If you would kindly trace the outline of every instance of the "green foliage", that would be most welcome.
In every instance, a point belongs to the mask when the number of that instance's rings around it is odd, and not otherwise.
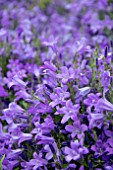
[[[105,12],[104,11],[100,11],[99,14],[99,16],[100,20],[104,20],[105,18]]]
[[[1,159],[0,162],[0,170],[2,170],[2,165],[3,161],[5,158],[5,154],[4,154]]]
[[[108,3],[109,5],[113,3],[113,0],[108,0]]]
[[[30,106],[31,105],[23,100],[21,101],[19,101],[19,105],[23,107],[21,108],[28,109]]]
[[[3,76],[6,76],[7,70],[8,72],[7,66],[9,58],[10,57],[0,56],[0,67],[2,67],[2,70]]]
[[[39,5],[41,9],[45,10],[46,9],[48,5],[51,5],[49,4],[53,1],[51,0],[40,0]]]
[[[109,12],[109,15],[112,20],[113,20],[113,11]]]
[[[18,167],[13,170],[20,170],[20,168]]]

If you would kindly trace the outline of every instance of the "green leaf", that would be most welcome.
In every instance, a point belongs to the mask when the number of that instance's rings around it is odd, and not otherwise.
[[[67,168],[68,166],[68,164],[62,164],[62,168]]]
[[[3,161],[5,158],[5,154],[4,154],[1,159],[0,162],[0,170],[2,170],[2,165]]]

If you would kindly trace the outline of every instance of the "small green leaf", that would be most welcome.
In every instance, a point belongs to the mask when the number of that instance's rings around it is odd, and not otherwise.
[[[5,154],[4,154],[1,159],[0,162],[0,170],[2,170],[2,165],[3,161],[5,158]]]

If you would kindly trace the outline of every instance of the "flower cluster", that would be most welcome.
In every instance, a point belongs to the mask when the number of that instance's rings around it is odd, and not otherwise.
[[[0,91],[0,169],[7,170],[75,170],[113,170],[113,88],[113,4],[112,0],[59,0],[34,0],[16,1],[0,0]]]

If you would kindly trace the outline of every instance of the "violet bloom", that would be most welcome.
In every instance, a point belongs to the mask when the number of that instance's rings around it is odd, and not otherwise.
[[[37,170],[37,168],[43,167],[47,165],[48,162],[46,162],[48,161],[42,158],[42,154],[40,153],[39,152],[39,156],[35,151],[33,155],[34,158],[29,161],[30,162],[21,163],[22,167],[26,169],[24,170],[32,170],[30,169],[35,170]]]
[[[4,161],[3,162],[3,167],[5,170],[5,166],[4,166],[5,164],[7,168],[8,166],[8,169],[15,169],[13,168],[19,165],[19,160],[18,159],[20,155],[22,152],[22,150],[20,149],[14,149],[16,150],[12,150],[6,154],[8,155],[6,156]]]
[[[89,84],[89,80],[85,74],[86,73],[80,73],[79,82],[80,80],[80,86],[88,85]]]
[[[43,131],[45,128],[45,132],[47,129],[49,131],[54,130],[54,127],[55,125],[51,116],[49,115],[43,120],[45,121],[41,124]]]
[[[44,104],[40,102],[41,103],[37,104],[36,108],[38,109],[36,110],[38,114],[39,113],[43,113],[41,114],[50,113],[51,112],[51,108],[47,102]]]
[[[8,65],[7,63],[7,68],[13,72],[15,72],[15,74],[19,71],[23,69],[23,65],[18,59],[14,60],[15,59],[10,59]]]
[[[5,38],[6,40],[7,33],[6,29],[2,28],[0,30],[0,40],[3,40]]]
[[[48,116],[45,120],[45,122],[41,124],[37,121],[36,123],[35,121],[34,125],[37,127],[33,129],[31,133],[33,134],[37,134],[35,136],[36,141],[38,138],[38,144],[44,144],[53,143],[54,141],[53,137],[50,136],[52,135],[48,136],[46,135],[50,134],[51,130],[54,130],[54,123],[51,117],[52,116]]]
[[[4,132],[3,129],[1,122],[0,124],[0,139],[4,141],[10,140],[10,136],[11,138],[10,134]]]
[[[12,151],[7,154],[7,159],[14,159],[18,157],[20,153],[21,155],[22,151],[21,149],[16,149],[14,150],[10,150]]]
[[[63,108],[57,107],[57,112],[54,114],[64,114],[64,115],[61,121],[62,124],[66,123],[70,118],[73,119],[76,117],[77,117],[78,112],[80,108],[80,105],[79,104],[73,105],[72,101],[71,100],[67,100],[69,101],[66,101],[66,106],[62,107]]]
[[[105,152],[106,147],[106,143],[105,142],[104,144],[102,140],[97,140],[96,143],[96,145],[92,145],[91,147],[91,151],[92,149],[95,153],[95,156],[99,156],[98,157],[103,155]]]
[[[59,104],[63,104],[67,101],[65,99],[69,98],[70,97],[70,93],[68,91],[67,93],[67,88],[63,87],[64,88],[58,87],[56,89],[55,87],[55,91],[54,89],[55,93],[52,93],[50,96],[50,97],[52,101],[51,103],[50,101],[50,106],[54,107]]]
[[[75,160],[73,161],[80,159],[81,155],[83,154],[87,154],[88,153],[88,149],[86,147],[82,146],[80,146],[80,144],[78,140],[73,141],[75,142],[71,142],[71,148],[67,147],[64,148],[64,153],[66,154],[65,158],[67,162],[70,162],[71,160]]]
[[[49,160],[53,158],[53,153],[49,145],[47,143],[44,147],[44,150],[47,152],[45,157],[48,161]]]
[[[92,106],[95,106],[96,105],[98,100],[100,99],[98,98],[102,95],[99,93],[95,93],[97,94],[92,93],[88,94],[88,97],[83,101],[86,106],[88,106],[87,110],[89,114],[91,111]]]
[[[62,66],[61,69],[61,74],[57,74],[57,76],[56,77],[60,79],[61,79],[63,84],[66,84],[68,81],[76,79],[75,78],[75,71],[71,66],[69,69],[65,66]]]
[[[15,93],[16,97],[16,100],[14,101],[17,101],[21,99],[25,99],[23,100],[28,101],[33,97],[27,92],[25,91],[27,90],[23,89],[21,90],[20,90]]]
[[[76,163],[70,163],[66,169],[60,169],[63,170],[70,170],[68,169],[75,170],[77,166],[77,165],[74,164]]]
[[[51,47],[54,52],[56,52],[57,51],[56,46],[56,45],[58,41],[58,37],[54,38],[53,36],[50,36],[48,41],[43,41],[43,45],[48,46],[46,47]]]
[[[3,116],[1,116],[3,120],[6,120],[8,124],[12,123],[15,117],[17,118],[18,116],[23,114],[24,113],[24,109],[18,105],[17,104],[16,102],[13,102],[9,104],[9,108],[7,109],[5,109],[1,112],[3,112]]]
[[[104,88],[104,92],[107,92],[109,89],[110,84],[110,80],[111,76],[110,78],[110,72],[108,71],[104,71],[101,76],[102,76],[101,83],[102,81],[102,85]]]
[[[99,99],[96,105],[96,109],[98,109],[104,111],[104,110],[107,111],[111,111],[112,113],[113,109],[113,104],[112,104],[107,100],[105,99],[107,98],[103,98]]]
[[[32,134],[28,133],[26,133],[22,132],[19,126],[17,127],[15,124],[12,128],[11,130],[11,127],[9,131],[14,142],[18,142],[18,146],[20,147],[21,143],[25,141],[31,140],[32,138]]]
[[[97,112],[95,111],[94,113],[90,113],[88,116],[89,124],[89,128],[93,128],[96,127],[100,129],[102,126],[104,122],[104,116],[102,112]]]
[[[49,137],[45,135],[37,135],[37,139],[35,140],[38,140],[37,144],[45,144],[43,145],[48,144],[53,144],[54,142],[54,138],[50,136],[51,137]]]
[[[10,88],[14,85],[18,86],[22,88],[23,88],[28,84],[26,83],[17,76],[19,75],[15,75],[12,79],[8,84],[9,89]]]
[[[0,97],[7,97],[8,95],[8,93],[4,90],[3,86],[0,85]]]
[[[7,160],[9,159],[4,159],[3,163],[2,168],[5,170],[9,169],[12,170],[19,165],[19,161],[15,159],[17,159],[18,158],[14,159],[11,159]]]
[[[39,122],[39,120],[34,122],[35,127],[32,131],[31,133],[34,134],[36,134],[35,138],[37,138],[37,136],[46,135],[46,134],[50,134],[51,130],[54,130],[54,126],[55,126],[51,116],[49,116],[51,115],[47,116],[47,119],[46,117],[44,121],[41,125]]]
[[[85,170],[84,167],[85,166],[82,166],[78,169],[81,170]]]
[[[51,61],[49,62],[50,61],[45,61],[43,66],[41,66],[41,69],[45,69],[43,70],[48,69],[49,69],[54,72],[56,72],[57,68]]]
[[[96,94],[91,93],[89,94],[88,95],[88,99],[87,97],[84,101],[84,104],[88,106],[95,106],[95,105],[97,102],[101,94],[100,93],[96,93]]]
[[[65,130],[66,128],[66,131],[70,132],[73,139],[74,138],[75,138],[76,135],[80,141],[81,144],[83,144],[84,140],[84,135],[85,137],[84,132],[88,130],[88,127],[84,124],[80,124],[80,121],[78,120],[74,122],[73,125],[66,125]]]
[[[79,89],[78,89],[77,93],[76,91],[75,99],[77,103],[81,101],[83,97],[87,95],[90,91],[90,87],[84,87]]]
[[[104,169],[107,170],[113,170],[113,165],[109,166],[111,165],[104,165]]]
[[[53,144],[49,145],[48,144],[44,146],[44,150],[47,152],[45,158],[48,160],[52,159],[54,154],[57,156],[57,159],[60,155],[59,150],[56,143],[54,142]]]
[[[25,141],[33,139],[32,138],[32,134],[28,133],[20,133],[19,136],[18,145],[19,147],[21,143]]]
[[[113,135],[111,138],[108,138],[107,142],[106,140],[106,146],[105,151],[107,154],[108,155],[112,155],[113,153]],[[113,134],[111,131],[112,136]]]

